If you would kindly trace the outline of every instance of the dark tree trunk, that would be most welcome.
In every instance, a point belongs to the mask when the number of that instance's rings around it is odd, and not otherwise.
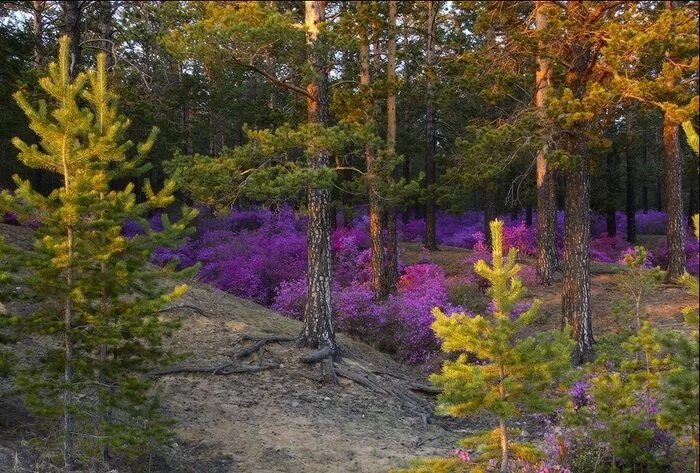
[[[531,227],[533,223],[533,209],[531,205],[526,206],[526,212],[525,223],[527,227]]]
[[[684,248],[684,230],[682,180],[682,161],[680,153],[678,137],[680,125],[665,114],[663,124],[663,133],[664,155],[663,165],[667,216],[666,234],[668,249],[668,256],[667,281],[672,282],[684,274],[686,264]]]
[[[556,190],[553,172],[549,167],[546,156],[547,149],[540,149],[536,156],[537,235],[537,272],[539,281],[543,284],[547,285],[551,284],[557,263],[556,242]],[[541,56],[538,60],[538,69],[535,76],[536,86],[535,102],[540,111],[544,112],[546,94],[550,85],[551,75],[549,62]],[[543,10],[546,6],[546,2],[539,0],[536,4],[536,29],[546,29],[546,16]]]
[[[37,71],[41,69],[43,62],[43,43],[42,39],[43,29],[43,14],[46,2],[43,0],[34,0],[32,3],[32,31],[34,43],[34,52],[33,57],[34,67]]]
[[[626,211],[627,233],[627,242],[634,243],[637,241],[636,234],[636,190],[635,186],[636,180],[636,158],[632,148],[632,112],[630,109],[626,115],[626,119],[627,123],[625,159],[626,165]]]
[[[661,177],[658,177],[656,181],[655,194],[655,206],[658,211],[664,211],[663,202],[663,181]]]
[[[616,196],[618,185],[619,185],[617,177],[617,156],[614,150],[607,154],[606,160],[607,174],[607,185],[606,208],[606,217],[607,235],[613,237],[617,235],[616,214]]]
[[[386,140],[388,153],[392,156],[395,152],[396,138],[396,98],[395,89],[396,47],[396,22],[397,0],[389,0],[388,5],[388,33],[389,37],[387,43],[387,81],[388,87],[386,107],[387,121]],[[396,218],[396,202],[392,202],[386,212],[386,245],[387,249],[386,262],[387,291],[394,292],[398,279],[398,248]],[[393,172],[391,178],[393,180]]]
[[[386,243],[387,259],[387,265],[386,274],[388,283],[387,288],[390,293],[395,291],[399,276],[398,271],[398,247],[397,238],[396,215],[396,211],[392,208],[387,211],[386,229],[387,235]]]
[[[113,5],[111,0],[100,0],[99,5],[99,23],[100,33],[102,41],[100,45],[101,50],[106,54],[106,68],[109,72],[113,64],[113,28],[112,24],[113,20]]]
[[[590,296],[590,179],[587,158],[582,157],[565,172],[566,176],[565,240],[564,241],[562,298],[563,322],[572,327],[572,335],[576,342],[572,358],[574,364],[578,365],[592,359],[593,342]]]
[[[513,205],[512,209],[511,207],[511,214],[510,216],[511,222],[514,222],[518,220],[519,216],[519,209],[516,205]]]
[[[427,80],[426,99],[427,103],[426,114],[426,133],[427,147],[425,163],[425,178],[426,192],[424,246],[429,250],[437,250],[436,231],[436,208],[433,194],[436,181],[436,165],[435,161],[436,141],[436,127],[435,92],[434,88],[435,74],[434,68],[436,59],[435,42],[435,36],[437,13],[437,3],[433,0],[427,2],[428,13],[427,26],[426,30],[428,34],[426,52]]]
[[[698,211],[698,205],[697,182],[695,181],[690,185],[689,194],[689,200],[687,210],[687,225],[689,228],[693,228],[693,217]]]
[[[496,208],[494,199],[495,193],[495,189],[493,185],[488,185],[484,193],[484,227],[483,231],[486,244],[490,249],[492,238],[489,223],[496,218]]]
[[[648,213],[649,207],[649,190],[647,184],[648,180],[646,178],[643,180],[642,193],[642,204],[644,214]],[[642,154],[644,166],[644,171],[648,172],[646,168],[648,163],[647,135],[646,121],[644,122],[643,131],[642,129],[643,137],[643,154]]]
[[[82,2],[78,1],[62,1],[61,4],[63,10],[64,20],[64,32],[70,40],[70,72],[71,78],[74,78],[78,72],[81,61],[82,50],[81,43],[81,35],[80,26],[82,14]]]
[[[332,260],[330,240],[330,226],[328,209],[330,205],[330,190],[326,188],[318,188],[312,185],[307,191],[308,209],[307,250],[308,254],[307,281],[307,297],[304,314],[304,325],[301,336],[301,342],[317,348],[329,347],[334,354],[338,352],[333,323],[331,297],[331,278]],[[309,64],[314,72],[313,77],[307,87],[307,110],[309,123],[323,125],[328,123],[329,90],[328,83],[327,61],[319,32],[319,23],[325,22],[325,1],[310,1],[305,3],[305,22]],[[309,158],[309,166],[315,170],[321,170],[329,165],[329,153],[324,150],[318,150]]]

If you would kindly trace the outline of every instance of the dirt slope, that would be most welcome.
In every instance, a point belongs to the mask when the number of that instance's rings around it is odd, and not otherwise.
[[[177,451],[183,462],[198,471],[243,472],[384,472],[417,456],[444,454],[460,436],[452,424],[432,418],[426,424],[422,415],[431,413],[432,405],[429,397],[418,397],[418,404],[403,401],[394,395],[378,393],[340,376],[336,385],[321,383],[312,379],[321,369],[300,363],[299,358],[306,351],[288,343],[269,343],[241,365],[275,364],[276,368],[255,373],[223,376],[204,374],[180,374],[163,376],[160,382],[164,391],[165,408],[179,423],[177,431],[184,444]],[[240,338],[245,334],[297,335],[302,325],[298,322],[278,315],[258,305],[195,283],[184,302],[204,309],[204,316],[195,314],[188,317],[183,328],[172,340],[173,348],[192,352],[192,358],[184,364],[214,366],[231,361],[231,353],[251,343]],[[362,373],[379,386],[389,386],[398,377],[404,386],[412,382],[426,384],[425,379],[411,368],[401,365],[366,345],[340,335],[339,340],[345,356],[342,365]]]
[[[412,384],[428,384],[423,374],[413,368],[400,364],[369,346],[340,334],[338,341],[345,355],[338,368],[359,378],[361,384],[339,376],[337,384],[320,383],[320,365],[309,366],[299,359],[309,351],[289,343],[268,343],[252,355],[235,361],[237,367],[274,366],[265,371],[224,375],[185,372],[156,376],[163,393],[163,408],[176,422],[177,440],[152,462],[151,471],[174,472],[279,472],[302,473],[331,472],[386,472],[392,467],[406,465],[413,457],[447,453],[467,431],[460,424],[433,416],[434,402],[433,396],[412,391],[407,387]],[[279,315],[261,306],[191,280],[191,291],[177,304],[195,307],[200,311],[185,308],[164,313],[164,317],[183,316],[183,327],[167,342],[171,349],[191,354],[180,366],[213,367],[231,362],[233,354],[254,344],[243,335],[297,335],[302,323]],[[0,378],[0,471],[52,471],[38,452],[51,429],[32,418],[15,398],[5,396],[12,387]],[[0,233],[9,244],[25,248],[31,247],[31,235],[26,229],[0,225]],[[14,311],[27,311],[11,303],[7,307]]]

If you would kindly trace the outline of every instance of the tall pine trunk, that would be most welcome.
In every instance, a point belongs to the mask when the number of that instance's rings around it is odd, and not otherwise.
[[[565,183],[565,219],[562,290],[562,300],[563,322],[572,327],[572,335],[576,342],[572,357],[573,363],[577,365],[592,359],[594,340],[592,330],[590,291],[590,181],[589,158],[583,139],[582,125],[577,125],[569,131],[566,143],[566,151],[574,160],[567,165],[564,173]],[[571,51],[570,64],[566,73],[566,86],[572,91],[576,99],[583,97],[588,79],[588,72],[592,69],[596,59],[590,42],[584,39],[576,38]],[[585,23],[590,7],[582,2],[570,2],[566,5],[568,17],[578,24]]]
[[[307,191],[308,209],[307,250],[307,296],[304,314],[304,325],[301,336],[301,342],[319,348],[329,347],[334,354],[338,352],[333,324],[331,298],[331,275],[332,263],[330,239],[330,225],[328,209],[330,205],[330,190],[310,185]],[[319,35],[319,23],[325,22],[325,0],[306,0],[305,5],[305,23],[309,65],[314,73],[306,88],[307,94],[307,117],[310,124],[327,125],[329,116],[329,93],[327,59],[321,43],[323,39]],[[314,170],[321,170],[329,165],[329,153],[325,150],[318,150],[309,159],[309,167]]]
[[[381,197],[378,190],[379,178],[377,170],[378,166],[376,153],[371,144],[366,144],[364,150],[366,169],[365,177],[368,185],[370,256],[371,273],[370,278],[370,285],[375,298],[380,299],[387,295],[387,281],[385,273],[386,267],[384,249],[384,231],[382,223]],[[370,94],[369,89],[371,85],[369,35],[367,23],[362,21],[361,28],[359,53],[360,61],[360,83],[366,94]],[[366,123],[375,124],[376,120],[374,114],[375,106],[369,103],[364,105]],[[366,12],[367,2],[361,2],[361,8]]]
[[[667,281],[671,282],[683,275],[686,263],[684,249],[684,227],[682,181],[682,161],[679,146],[679,124],[670,117],[666,112],[663,121],[663,169],[665,189],[667,218],[666,229],[666,234],[668,249],[668,256]]]
[[[386,141],[388,154],[392,157],[395,153],[396,141],[396,75],[395,71],[396,65],[396,22],[397,0],[388,0],[388,36],[387,47],[387,84],[388,88],[386,105],[387,121]],[[387,266],[386,271],[387,290],[392,293],[395,289],[398,279],[398,247],[396,217],[396,205],[392,203],[386,211],[386,262]]]
[[[592,359],[593,342],[590,296],[590,178],[587,157],[582,156],[566,170],[565,205],[565,237],[564,241],[562,297],[563,321],[572,327],[572,335],[576,342],[572,359],[576,365]]]
[[[425,223],[424,246],[429,250],[437,250],[436,233],[436,206],[433,194],[436,181],[436,165],[435,161],[436,143],[436,124],[435,95],[435,63],[436,59],[435,40],[437,13],[438,6],[435,0],[428,0],[427,5],[428,10],[426,30],[428,35],[426,43],[426,80],[427,84],[426,91],[426,144],[425,171],[426,200],[425,211]]]
[[[555,238],[556,238],[556,190],[553,172],[548,165],[546,155],[547,149],[543,148],[538,151],[536,157],[537,231],[537,272],[539,280],[546,285],[551,284],[557,261]],[[545,100],[547,91],[550,85],[551,75],[549,62],[542,57],[538,57],[538,69],[535,76],[536,86],[535,103],[544,115]],[[543,9],[547,3],[539,0],[536,3],[536,29],[543,30],[547,25],[547,20]]]

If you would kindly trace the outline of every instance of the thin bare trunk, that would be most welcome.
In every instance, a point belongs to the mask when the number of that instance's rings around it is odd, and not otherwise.
[[[388,7],[388,28],[387,57],[387,79],[388,89],[386,105],[387,123],[386,141],[388,154],[392,157],[395,153],[396,141],[396,71],[396,22],[397,0],[390,0]],[[398,279],[398,250],[396,216],[396,209],[393,203],[387,210],[386,215],[387,253],[387,268],[386,272],[387,284],[387,289],[391,291],[395,290]]]
[[[82,2],[76,1],[69,1],[63,0],[61,4],[64,16],[64,33],[70,38],[70,65],[69,69],[71,78],[74,78],[78,72],[81,61],[82,50],[81,41],[81,35],[80,26],[82,14]]]
[[[436,57],[435,38],[438,7],[437,2],[433,0],[428,0],[427,5],[428,10],[426,30],[427,31],[426,54],[426,134],[425,180],[426,192],[424,246],[429,250],[437,250],[436,231],[436,208],[433,194],[436,181],[436,165],[435,161],[436,145],[436,123],[437,119],[435,105],[435,69]]]
[[[501,473],[507,473],[509,469],[508,446],[507,426],[504,418],[499,418],[499,423],[500,439],[502,459],[501,460]],[[500,369],[500,376],[499,395],[501,400],[505,401],[506,397],[505,386],[504,388],[503,382],[505,381],[506,375],[504,367],[501,364]]]
[[[69,224],[66,228],[66,243],[67,259],[65,271],[65,278],[67,291],[64,302],[64,373],[63,404],[64,437],[63,452],[65,470],[69,472],[73,470],[73,439],[74,435],[73,398],[72,388],[73,378],[73,338],[72,334],[73,316],[73,309],[71,297],[74,278],[73,260],[74,244],[73,226]],[[63,184],[65,194],[70,193],[70,177],[68,165],[68,137],[66,132],[63,138],[62,150]]]
[[[632,110],[628,110],[626,116],[626,147],[625,151],[626,173],[626,210],[627,232],[627,240],[631,243],[635,243],[637,238],[636,233],[636,186],[636,157],[632,150],[632,121],[633,117]]]
[[[617,177],[617,156],[614,148],[613,150],[609,151],[606,157],[606,172],[607,176],[606,203],[606,219],[607,235],[611,237],[616,236],[617,232],[616,207],[616,196],[619,184]]]
[[[113,36],[113,2],[110,0],[100,0],[99,5],[99,26],[101,38],[102,39],[100,47],[102,51],[106,54],[106,62],[105,66],[108,71],[112,68],[113,62],[113,44],[112,40]]]

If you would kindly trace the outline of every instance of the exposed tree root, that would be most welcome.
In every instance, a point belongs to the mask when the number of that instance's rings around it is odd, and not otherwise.
[[[320,349],[307,355],[302,357],[301,361],[305,363],[309,363],[309,364],[318,362],[330,357],[333,355],[333,350],[329,347],[324,347]]]
[[[253,341],[253,344],[232,354],[232,359],[237,360],[248,357],[262,348],[263,348],[266,343],[273,342],[287,342],[296,340],[296,337],[277,335],[265,335],[243,334],[241,339],[246,340]]]
[[[181,310],[190,310],[204,317],[208,317],[199,307],[192,305],[184,304],[168,307],[158,310],[157,313],[161,313],[174,311]]]
[[[385,395],[389,394],[389,393],[370,380],[365,376],[360,373],[354,372],[350,370],[347,370],[340,366],[336,365],[335,367],[335,371],[338,376],[351,380],[362,386],[366,387],[374,392]]]

